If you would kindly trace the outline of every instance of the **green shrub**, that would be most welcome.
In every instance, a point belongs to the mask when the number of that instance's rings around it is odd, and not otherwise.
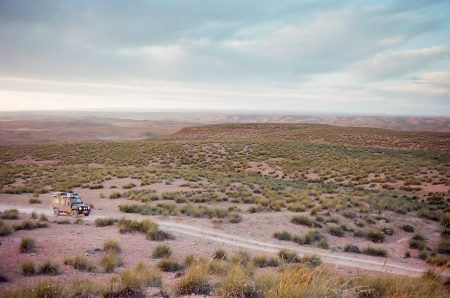
[[[59,267],[59,265],[55,263],[54,263],[50,260],[48,260],[44,262],[44,263],[40,265],[38,270],[38,274],[49,275],[56,275],[60,274]]]
[[[117,222],[117,220],[111,217],[107,217],[103,218],[96,218],[95,223],[96,226],[99,227],[109,226],[112,225]]]
[[[278,258],[265,256],[266,255],[259,255],[257,256],[256,256],[252,259],[253,263],[256,267],[262,268],[269,267],[277,267],[280,265],[280,261]]]
[[[153,250],[152,257],[155,258],[169,258],[172,253],[172,252],[169,246],[164,244],[163,245],[159,245]]]
[[[292,236],[289,232],[285,231],[281,231],[283,232],[275,232],[273,236],[277,239],[279,240],[286,241],[290,241],[294,238]]]
[[[335,236],[340,237],[344,236],[345,233],[343,229],[339,226],[335,224],[332,224],[328,226],[328,230],[331,235]]]
[[[28,276],[34,275],[36,272],[34,263],[31,261],[26,261],[22,263],[21,267],[23,275]]]
[[[295,252],[285,249],[280,249],[278,252],[278,257],[281,259],[286,261],[287,262],[292,263],[299,262],[300,260],[298,256]]]
[[[95,265],[89,261],[86,257],[81,256],[77,256],[73,258],[69,258],[64,261],[64,264],[67,265],[73,266],[73,268],[78,270],[80,271],[84,271],[91,272],[95,271]]]
[[[214,259],[225,260],[227,260],[227,255],[225,250],[221,249],[218,249],[214,252],[213,257]]]
[[[384,242],[385,238],[384,234],[382,232],[373,230],[370,230],[366,235],[367,239],[375,243],[380,243]]]
[[[0,212],[0,217],[1,219],[10,220],[15,220],[19,219],[19,213],[17,209],[10,209],[2,212]]]
[[[175,260],[170,258],[164,258],[160,260],[157,265],[163,272],[173,272],[180,271],[183,267],[182,265]]]
[[[345,252],[356,253],[361,253],[361,252],[358,246],[350,244],[347,244],[344,249]]]
[[[207,268],[205,264],[193,263],[187,270],[185,274],[176,282],[175,287],[175,293],[178,295],[209,295],[213,289],[212,285],[209,278]]]
[[[322,262],[321,261],[320,257],[316,254],[306,254],[301,258],[301,262],[310,265],[311,267],[315,267],[320,266]]]
[[[438,252],[444,254],[450,254],[450,238],[446,238],[442,237],[438,245]]]
[[[116,253],[120,253],[121,251],[121,249],[118,241],[113,239],[108,239],[110,240],[105,241],[104,246],[103,248],[104,252],[110,253],[111,252]]]
[[[426,248],[426,241],[425,237],[420,234],[415,234],[409,241],[409,247],[414,249],[423,250]]]
[[[383,257],[387,257],[387,251],[385,249],[372,247],[370,247],[370,246],[363,250],[363,253],[368,255],[375,256]]]
[[[21,242],[19,248],[21,253],[29,253],[34,251],[35,249],[35,243],[34,239],[27,237],[23,237],[21,240]]]
[[[104,270],[108,273],[113,272],[116,267],[122,266],[122,261],[118,253],[114,252],[107,252],[103,257],[101,261],[101,264]]]
[[[1,221],[0,222],[0,237],[4,237],[10,235],[13,231],[13,229],[9,226],[5,224]]]
[[[314,219],[310,217],[302,215],[298,215],[300,216],[295,216],[291,219],[291,223],[299,225],[303,225],[308,227],[312,227],[314,223]]]

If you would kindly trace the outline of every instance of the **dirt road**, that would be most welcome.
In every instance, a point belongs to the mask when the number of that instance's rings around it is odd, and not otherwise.
[[[324,263],[341,267],[345,267],[378,272],[384,272],[402,275],[415,276],[421,275],[425,270],[393,262],[389,260],[362,255],[340,253],[307,246],[287,247],[265,241],[259,241],[256,239],[244,238],[234,235],[224,233],[214,230],[196,226],[169,221],[155,220],[162,229],[177,234],[182,234],[198,238],[206,239],[232,246],[239,247],[255,251],[270,253],[277,253],[279,249],[286,248],[295,251],[301,256],[308,253],[313,253],[319,255]],[[46,208],[17,206],[13,204],[0,204],[0,211],[14,208],[18,210],[22,213],[28,213],[35,212],[39,214],[43,213],[49,216],[53,215],[52,211]],[[106,216],[116,218],[120,218],[124,217],[132,219],[143,219],[145,216],[134,214],[125,214],[118,212],[110,212],[106,214],[97,213],[87,217],[82,218],[87,221],[93,221],[97,218]]]

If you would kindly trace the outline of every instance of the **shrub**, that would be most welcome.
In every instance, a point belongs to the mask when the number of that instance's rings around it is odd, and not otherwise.
[[[281,231],[283,232],[275,232],[273,236],[275,236],[273,237],[279,240],[287,241],[291,241],[292,240],[292,236],[289,232],[285,231]]]
[[[450,254],[450,238],[441,238],[441,239],[438,245],[438,252],[444,254]]]
[[[356,253],[361,253],[361,252],[358,246],[350,244],[347,244],[344,249],[345,252]]]
[[[384,234],[382,232],[378,231],[376,231],[372,230],[368,232],[366,236],[368,240],[369,240],[375,243],[380,243],[384,242],[385,238]]]
[[[10,220],[15,220],[19,219],[19,213],[17,209],[10,209],[8,210],[3,211],[5,212],[0,212],[0,217],[1,219]]]
[[[329,231],[331,235],[335,236],[340,237],[344,236],[344,230],[339,226],[335,224],[332,224],[328,226],[328,231]]]
[[[34,198],[30,198],[29,201],[30,204],[41,204],[42,202],[41,200]]]
[[[0,222],[0,237],[3,237],[11,234],[13,230],[12,228],[5,224],[1,221]]]
[[[383,257],[387,257],[387,251],[385,249],[372,247],[370,247],[370,246],[363,250],[363,253],[368,255],[375,256]]]
[[[48,217],[43,213],[41,213],[39,219],[40,221],[44,221],[47,222],[48,221]]]
[[[228,260],[227,259],[226,251],[222,249],[218,249],[214,252],[213,257],[215,259],[224,260]]]
[[[285,249],[280,249],[278,252],[278,256],[279,258],[288,262],[291,263],[299,262],[299,258],[295,252]]]
[[[251,272],[247,269],[238,264],[236,264],[229,269],[227,274],[220,282],[218,290],[218,294],[222,297],[254,297],[257,295],[251,276]]]
[[[48,275],[56,275],[60,274],[59,267],[59,265],[55,263],[54,263],[50,260],[48,260],[39,266],[38,272],[39,274]]]
[[[207,269],[205,265],[197,263],[193,263],[188,269],[184,275],[179,279],[175,285],[175,293],[178,295],[208,295],[213,289],[209,278]]]
[[[298,215],[300,216],[295,216],[291,219],[291,223],[299,225],[303,225],[305,226],[312,227],[314,223],[314,219],[310,217],[302,215]]]
[[[191,253],[190,253],[185,256],[184,261],[185,266],[189,266],[193,264],[196,260],[195,256]]]
[[[81,256],[77,256],[73,258],[69,258],[64,261],[64,264],[67,265],[73,266],[73,268],[78,270],[80,271],[84,271],[91,272],[95,270],[95,265],[89,261],[86,257]]]
[[[280,262],[278,258],[270,257],[263,255],[258,255],[260,256],[255,256],[252,260],[254,265],[257,267],[261,268],[268,267],[278,267],[280,264]]]
[[[143,292],[145,288],[150,287],[160,287],[162,283],[160,274],[159,274],[154,270],[148,267],[142,263],[138,263],[134,269],[127,269],[120,273],[120,283],[116,287],[110,286],[108,292],[103,294],[103,296],[108,297],[144,297]],[[140,293],[142,295],[136,295]]]
[[[174,272],[179,271],[183,268],[182,265],[175,260],[170,258],[164,258],[160,260],[157,265],[163,272]]]
[[[122,188],[125,189],[130,189],[136,187],[136,184],[132,183],[130,183],[123,185]]]
[[[116,267],[122,266],[122,261],[118,253],[114,252],[107,252],[103,257],[101,261],[101,264],[104,270],[108,273],[113,272]]]
[[[34,251],[35,249],[35,243],[34,239],[27,237],[23,237],[21,240],[21,242],[19,248],[21,253],[29,253]]]
[[[120,246],[118,241],[113,239],[108,239],[110,240],[105,241],[104,246],[103,248],[104,252],[111,253],[111,252],[116,253],[120,253],[121,251]]]
[[[146,234],[147,239],[152,240],[161,241],[171,239],[173,239],[173,236],[158,229],[158,225],[150,220],[146,220],[138,221],[121,218],[118,223],[119,231],[122,233],[136,232],[140,232]]]
[[[41,279],[31,284],[10,289],[5,291],[3,297],[13,297],[42,298],[52,298],[69,297],[71,294],[67,290],[63,283],[58,283],[51,279],[45,278],[47,279]]]
[[[170,247],[164,244],[165,245],[159,245],[153,250],[152,257],[155,258],[169,258],[172,253]]]
[[[327,238],[323,235],[317,230],[310,230],[305,234],[304,239],[304,244],[313,244],[317,242],[319,242]]]
[[[316,254],[306,254],[302,257],[301,262],[304,263],[305,263],[311,266],[311,267],[315,267],[320,266],[322,262],[321,261],[320,257]]]
[[[242,216],[240,214],[236,213],[231,213],[228,215],[228,219],[230,223],[240,223],[242,220]]]
[[[13,226],[14,230],[31,230],[41,228],[45,228],[49,226],[45,223],[42,223],[30,220],[26,220],[21,223]]]
[[[122,197],[122,194],[119,192],[114,192],[110,194],[109,198],[112,199],[117,199]]]
[[[72,223],[67,219],[62,219],[64,220],[60,220],[56,221],[56,223],[62,225],[67,225]]]
[[[231,256],[230,261],[231,263],[236,264],[240,264],[245,265],[249,263],[250,259],[250,257],[247,251],[240,249]]]
[[[407,225],[403,225],[402,228],[405,232],[412,233],[415,231],[414,227],[411,225],[405,224]]]
[[[415,234],[409,241],[409,247],[414,249],[423,250],[426,248],[426,239],[420,234]]]
[[[36,272],[34,263],[31,261],[26,261],[22,263],[21,267],[23,275],[28,276],[34,275]]]
[[[111,217],[107,217],[103,218],[96,218],[95,223],[96,226],[99,227],[109,226],[112,225],[117,222],[117,220]]]

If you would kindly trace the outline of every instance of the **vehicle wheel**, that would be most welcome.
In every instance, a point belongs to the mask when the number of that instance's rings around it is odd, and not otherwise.
[[[59,216],[60,213],[58,209],[56,208],[54,208],[53,211],[55,216]]]
[[[73,217],[77,217],[78,214],[76,210],[72,210],[71,215]]]
[[[89,216],[90,213],[88,212],[83,214],[86,216]]]

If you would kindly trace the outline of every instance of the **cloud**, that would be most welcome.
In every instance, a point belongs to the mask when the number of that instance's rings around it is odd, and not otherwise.
[[[358,62],[353,65],[350,70],[354,77],[369,81],[382,80],[390,78],[400,77],[404,75],[415,71],[435,62],[448,58],[450,54],[450,46],[432,46],[433,47],[402,51],[388,51],[375,54],[373,57]]]

